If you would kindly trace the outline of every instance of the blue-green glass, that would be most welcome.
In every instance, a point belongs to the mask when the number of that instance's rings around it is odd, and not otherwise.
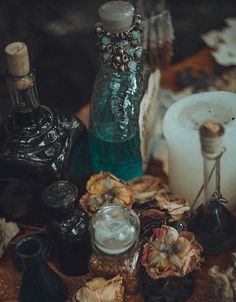
[[[30,237],[26,237],[21,240],[16,246],[16,253],[23,263],[24,267],[21,284],[19,291],[18,302],[63,302],[67,301],[68,290],[62,279],[48,266],[44,259],[42,259],[41,252],[42,247],[40,242],[35,238]]]
[[[90,125],[89,133],[90,143],[90,149],[92,162],[95,172],[106,171],[111,172],[119,178],[126,180],[139,176],[143,174],[141,153],[140,148],[139,126],[138,122],[140,105],[143,89],[141,78],[136,68],[136,63],[133,61],[134,65],[131,72],[121,72],[109,66],[102,65],[99,71],[96,79],[91,102]]]

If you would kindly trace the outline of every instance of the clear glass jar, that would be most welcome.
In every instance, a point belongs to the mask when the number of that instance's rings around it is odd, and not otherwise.
[[[137,214],[131,209],[118,205],[108,205],[101,208],[97,213],[92,216],[90,223],[90,229],[92,245],[94,252],[91,257],[89,263],[89,268],[95,275],[107,278],[111,278],[119,274],[123,279],[126,293],[133,294],[137,290],[138,284],[138,277],[139,265],[138,261],[139,255],[139,241],[140,223]]]

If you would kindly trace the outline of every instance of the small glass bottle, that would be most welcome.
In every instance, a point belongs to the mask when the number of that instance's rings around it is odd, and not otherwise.
[[[204,201],[196,210],[190,223],[191,228],[199,241],[203,246],[205,255],[216,255],[224,252],[233,247],[236,242],[236,219],[227,209],[224,205],[227,201],[222,196],[220,189],[220,160],[224,150],[224,128],[220,123],[212,121],[205,121],[199,130],[204,167]]]
[[[63,302],[67,301],[67,295],[68,291],[66,286],[63,281],[47,264],[41,255],[41,245],[40,241],[35,238],[29,237],[24,238],[16,245],[15,250],[17,255],[21,260],[23,264],[24,268],[20,287],[19,292],[19,302],[40,302],[44,301],[57,302]]]
[[[103,207],[96,213],[92,217],[90,223],[90,229],[92,245],[94,251],[90,259],[89,264],[90,270],[97,276],[108,278],[112,278],[119,274],[123,279],[126,293],[133,294],[137,290],[138,284],[138,280],[139,264],[138,260],[139,256],[139,239],[140,223],[137,214],[131,209],[118,205],[108,205]]]
[[[89,218],[86,212],[83,211],[76,203],[78,196],[77,188],[73,184],[66,181],[58,181],[49,186],[43,193],[43,197],[45,204],[51,211],[51,216],[50,221],[46,224],[46,229],[52,249],[52,257],[58,267],[64,274],[72,276],[88,274],[88,263],[91,251],[91,244],[89,230],[88,231],[89,223]]]
[[[101,66],[97,75],[93,91],[91,104],[89,134],[91,155],[93,167],[96,172],[106,171],[110,172],[120,179],[127,180],[134,178],[143,174],[142,161],[140,146],[139,117],[140,103],[143,95],[142,66],[141,62],[142,52],[140,45],[141,35],[140,24],[141,22],[140,17],[133,15],[134,9],[130,3],[123,1],[110,1],[101,6],[98,12],[101,19],[101,23],[97,24],[96,31],[99,40],[98,44],[100,53]]]
[[[5,48],[8,68],[7,84],[13,109],[12,113],[4,122],[0,128],[0,182],[1,192],[4,191],[3,195],[1,199],[0,210],[1,214],[9,218],[18,222],[33,224],[44,224],[43,215],[39,215],[42,204],[40,199],[43,188],[55,181],[61,179],[70,179],[77,183],[82,187],[91,173],[89,158],[89,150],[87,130],[83,123],[70,114],[56,110],[40,105],[36,87],[34,72],[30,68],[27,45],[18,41],[10,44]]]

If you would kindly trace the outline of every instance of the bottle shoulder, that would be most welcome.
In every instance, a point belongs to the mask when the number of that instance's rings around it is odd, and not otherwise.
[[[87,214],[83,211],[82,211],[78,208],[76,208],[70,216],[66,218],[58,219],[52,219],[51,223],[48,224],[47,228],[49,232],[50,233],[55,235],[58,239],[63,240],[69,240],[74,241],[79,240],[84,237],[88,235],[88,228],[89,220]]]
[[[3,124],[0,129],[0,135],[4,138],[5,136],[5,144],[9,145],[9,148],[13,143],[15,149],[27,151],[27,149],[35,148],[36,147],[40,148],[44,148],[51,144],[55,143],[59,139],[68,137],[75,132],[80,133],[86,131],[86,128],[82,122],[76,118],[71,114],[58,110],[49,108],[44,106],[40,106],[40,113],[39,122],[29,127],[20,127],[14,123],[14,114],[9,115]]]
[[[12,114],[7,118],[0,129],[1,144],[0,149],[0,161],[4,166],[6,171],[4,173],[8,170],[14,171],[14,173],[22,174],[23,170],[25,174],[44,175],[45,171],[51,174],[55,180],[62,175],[64,166],[69,157],[71,149],[76,140],[78,140],[87,128],[81,122],[68,113],[52,109],[42,106],[41,115],[39,120],[39,124],[32,127],[28,127],[20,128],[14,125],[14,120]]]

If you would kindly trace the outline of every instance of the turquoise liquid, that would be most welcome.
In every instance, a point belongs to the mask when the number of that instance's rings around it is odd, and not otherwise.
[[[92,161],[93,168],[97,173],[102,171],[109,172],[113,174],[117,177],[124,180],[129,180],[142,175],[143,174],[142,161],[140,149],[140,140],[139,133],[137,130],[137,134],[128,139],[124,141],[116,142],[107,141],[97,137],[90,133],[89,140],[90,138],[90,149]]]

